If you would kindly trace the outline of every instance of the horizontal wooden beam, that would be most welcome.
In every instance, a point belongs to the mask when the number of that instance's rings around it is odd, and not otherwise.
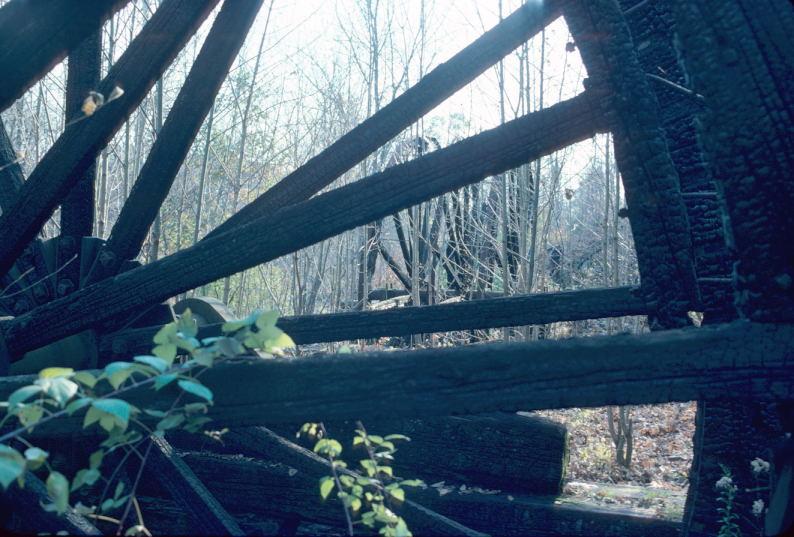
[[[603,111],[593,100],[594,96],[586,92],[571,99],[512,121],[407,163],[393,167],[346,186],[336,189],[206,240],[170,256],[87,287],[6,323],[0,323],[9,350],[14,356],[90,327],[95,324],[279,257],[461,187],[513,168],[605,130]]]
[[[90,116],[67,126],[64,132],[43,157],[19,191],[15,201],[0,217],[0,275],[4,275],[8,269],[50,216],[60,201],[64,198],[130,114],[139,104],[185,43],[209,14],[219,0],[196,2],[192,0],[164,0],[152,17],[98,86],[97,91],[107,98],[117,86],[124,91],[123,95],[99,108]]]
[[[737,322],[723,325],[663,331],[648,334],[605,336],[525,343],[507,343],[412,351],[350,354],[294,359],[249,359],[217,365],[202,376],[203,382],[215,392],[215,403],[210,412],[215,427],[360,419],[364,421],[490,412],[729,399],[777,401],[794,398],[794,325]],[[91,433],[82,429],[82,416],[77,414],[36,427],[35,435],[77,435]],[[176,394],[167,388],[130,394],[130,400],[139,406],[167,409]],[[30,376],[0,378],[0,400],[35,379]]]
[[[65,57],[68,51],[75,47],[90,34],[100,30],[102,22],[110,17],[116,11],[127,4],[129,0],[93,0],[89,2],[75,2],[71,0],[49,0],[45,2],[14,0],[5,5],[0,11],[0,104],[0,112],[8,107],[34,83]]]
[[[340,176],[474,79],[517,47],[539,32],[560,14],[558,0],[549,0],[542,2],[528,2],[453,57],[435,68],[418,82],[372,116],[360,124],[235,214],[207,236],[211,236],[276,211],[282,207],[304,201],[320,191]]]
[[[282,317],[277,324],[299,344],[326,342],[462,330],[495,328],[646,314],[648,310],[632,286],[609,289],[592,289],[523,295],[466,301],[454,303],[373,311]],[[109,334],[100,340],[100,356],[143,354],[150,352],[153,336],[160,327],[152,327]],[[200,328],[201,338],[220,335],[221,323]]]

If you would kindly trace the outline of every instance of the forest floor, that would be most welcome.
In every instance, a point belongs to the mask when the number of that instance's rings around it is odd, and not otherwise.
[[[617,504],[667,518],[677,519],[681,517],[688,483],[687,478],[692,460],[692,440],[695,428],[695,403],[672,403],[674,404],[634,406],[631,411],[634,435],[634,447],[631,467],[627,470],[615,463],[615,449],[608,430],[605,408],[577,409],[543,411],[536,413],[568,426],[570,438],[570,456],[565,493],[598,504]]]

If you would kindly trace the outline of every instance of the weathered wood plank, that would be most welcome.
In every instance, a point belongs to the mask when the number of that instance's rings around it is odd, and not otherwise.
[[[466,301],[448,304],[414,307],[407,307],[375,311],[311,315],[279,318],[278,325],[298,344],[326,342],[462,330],[493,328],[647,314],[645,303],[636,294],[636,288],[621,287],[612,289],[592,289],[523,295]],[[159,326],[106,335],[100,341],[100,355],[104,356],[141,354],[150,352],[153,337]],[[200,337],[220,336],[222,322],[200,328]]]
[[[97,281],[115,273],[125,260],[135,258],[139,252],[180,167],[196,135],[212,105],[216,95],[262,4],[262,0],[250,0],[243,2],[226,2],[219,13],[161,129],[112,231],[105,246],[98,256],[87,283]]]
[[[689,324],[686,312],[696,308],[699,303],[690,233],[686,211],[681,195],[677,172],[671,159],[659,117],[657,100],[637,59],[629,31],[618,3],[613,0],[594,0],[585,2],[570,2],[565,5],[564,15],[588,71],[588,86],[602,86],[608,89],[603,105],[609,109],[614,139],[616,161],[622,175],[641,279],[641,288],[654,311],[649,319],[651,326],[678,327]]]
[[[218,1],[165,0],[98,87],[97,91],[108,97],[117,85],[125,91],[123,95],[98,109],[92,116],[70,125],[44,156],[22,187],[13,205],[0,216],[0,274],[4,274],[52,213],[57,204],[71,189],[85,170],[122,124],[131,111],[135,109],[157,79]]]
[[[215,403],[209,412],[217,427],[314,421],[377,420],[539,409],[729,399],[777,401],[794,397],[794,326],[738,322],[719,326],[672,330],[650,334],[606,336],[526,343],[475,345],[464,347],[291,359],[254,359],[218,365],[203,374],[202,379],[215,393]],[[82,416],[76,415],[38,426],[34,435],[87,434],[81,427]],[[139,404],[167,408],[175,394],[166,387],[158,392],[130,393],[130,400]],[[35,380],[29,376],[0,378],[0,400],[6,399],[12,391]]]
[[[590,94],[586,92],[572,99],[505,124],[405,164],[393,167],[352,184],[331,191],[207,240],[151,264],[120,274],[41,307],[27,315],[18,317],[3,326],[8,347],[12,354],[40,346],[119,315],[284,255],[423,201],[512,168],[602,131],[601,111],[592,108]]]
[[[235,214],[207,236],[212,236],[275,211],[281,208],[310,198],[443,101],[470,82],[514,49],[537,33],[559,15],[558,0],[541,2],[528,2],[457,54],[431,71],[416,84],[313,158]]]
[[[181,506],[183,511],[187,512],[192,526],[189,532],[193,535],[229,535],[240,536],[245,534],[232,516],[227,512],[191,469],[174,450],[167,440],[160,437],[152,436],[151,441],[154,445],[147,465],[162,485]]]
[[[75,47],[90,34],[101,29],[101,23],[126,4],[130,0],[93,0],[89,2],[75,2],[71,0],[28,1],[15,0],[5,5],[0,11],[0,81],[0,111],[5,109],[25,92],[33,83],[44,75],[64,57],[68,51]]]

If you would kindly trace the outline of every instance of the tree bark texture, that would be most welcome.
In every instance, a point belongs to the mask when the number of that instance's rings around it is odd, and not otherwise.
[[[155,262],[85,288],[63,299],[49,303],[27,316],[18,317],[2,326],[9,350],[14,353],[37,347],[119,315],[279,257],[447,192],[509,169],[591,136],[603,129],[600,111],[593,109],[591,95],[586,93],[567,101],[510,122],[405,164],[393,167],[352,184],[330,191],[306,202],[286,207],[272,216],[264,217]]]
[[[209,411],[215,427],[360,419],[364,421],[525,410],[728,399],[778,401],[791,398],[794,393],[794,326],[738,322],[725,325],[664,331],[650,334],[608,336],[396,352],[366,353],[292,359],[248,359],[214,366],[201,379],[215,394],[215,403]],[[82,414],[39,425],[32,435],[91,434],[82,428]],[[129,393],[131,403],[166,409],[176,395],[167,387],[153,394],[151,389]],[[16,389],[33,382],[34,376],[0,378],[0,401]]]
[[[613,0],[596,0],[585,2],[569,2],[563,12],[589,74],[589,87],[604,86],[609,96],[602,103],[609,111],[614,140],[616,162],[622,174],[641,278],[641,286],[653,315],[649,320],[652,326],[677,327],[688,325],[686,312],[699,304],[688,221],[680,190],[678,176],[670,156],[659,116],[659,106],[636,56],[630,33],[617,2]]]
[[[72,50],[91,34],[99,30],[103,22],[128,3],[128,0],[99,0],[88,2],[75,2],[71,0],[54,0],[43,2],[15,0],[6,4],[0,11],[0,78],[3,82],[0,86],[0,112],[8,107],[39,79],[43,76]]]
[[[36,234],[52,213],[58,202],[64,198],[129,115],[137,106],[174,57],[218,1],[196,2],[189,0],[165,0],[96,90],[107,98],[117,85],[125,91],[123,95],[99,108],[90,116],[69,126],[40,161],[20,190],[14,204],[0,216],[0,274],[5,274],[25,246]]]

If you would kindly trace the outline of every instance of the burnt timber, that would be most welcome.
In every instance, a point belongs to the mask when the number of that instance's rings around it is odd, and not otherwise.
[[[793,122],[794,10],[783,0],[677,0],[667,3],[627,0],[555,0],[530,2],[248,205],[195,245],[147,265],[130,268],[261,2],[225,2],[170,116],[107,243],[94,248],[93,273],[81,283],[73,266],[49,282],[37,233],[59,204],[63,207],[63,235],[56,244],[57,266],[78,253],[90,234],[94,160],[219,1],[164,0],[146,26],[101,82],[96,63],[100,25],[128,2],[98,0],[78,9],[71,2],[10,0],[0,12],[0,111],[8,107],[68,53],[70,57],[67,116],[73,116],[82,91],[93,86],[104,96],[123,86],[124,95],[97,110],[94,120],[70,124],[25,181],[4,126],[0,123],[0,278],[23,297],[4,309],[16,317],[0,320],[0,374],[30,351],[87,331],[102,355],[128,355],[138,351],[158,326],[114,332],[121,319],[177,295],[508,170],[599,133],[612,132],[642,277],[638,292],[625,288],[539,294],[392,310],[283,318],[279,325],[303,343],[648,314],[653,334],[588,338],[288,360],[241,359],[215,367],[203,377],[216,394],[212,424],[236,428],[298,423],[307,420],[413,420],[508,411],[699,400],[699,416],[687,510],[681,525],[561,507],[537,497],[508,502],[501,498],[457,495],[443,499],[424,493],[405,508],[422,534],[527,534],[527,524],[545,527],[537,535],[709,535],[717,532],[714,484],[721,458],[741,462],[791,431],[776,412],[790,408],[794,392],[794,252]],[[317,193],[562,14],[566,20],[589,73],[585,93],[341,188]],[[322,461],[266,429],[237,429],[231,437],[256,438],[273,450],[231,455],[174,448],[164,440],[155,442],[162,483],[145,504],[186,514],[171,528],[240,534],[251,530],[259,497],[286,493],[291,501],[266,511],[280,533],[294,533],[296,512],[312,512],[303,522],[331,533],[340,515],[310,501],[307,485],[325,470]],[[55,439],[89,434],[75,417],[37,427],[32,436]],[[46,491],[38,481],[12,501],[14,510],[29,518]],[[0,377],[1,400],[32,377]],[[131,400],[164,405],[174,397],[167,388],[154,397],[134,392]],[[66,524],[77,533],[97,532],[84,518],[72,516]],[[374,381],[350,395],[348,384],[363,374]],[[689,327],[688,311],[705,312],[704,327]],[[299,486],[270,485],[297,470]],[[234,476],[240,489],[213,479],[219,472]],[[203,327],[205,335],[217,333],[218,325]]]

